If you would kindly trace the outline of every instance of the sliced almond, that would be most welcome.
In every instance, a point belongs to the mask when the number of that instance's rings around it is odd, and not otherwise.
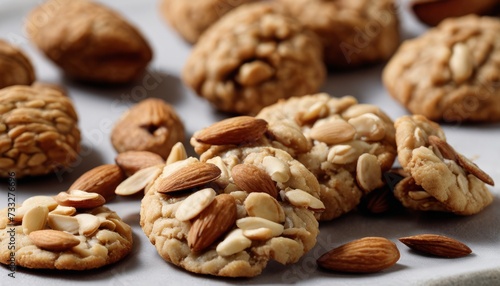
[[[147,185],[153,182],[161,173],[163,165],[156,165],[147,167],[138,171],[123,181],[116,187],[115,192],[117,195],[126,196],[133,195],[145,189]]]
[[[243,230],[243,235],[249,239],[252,240],[258,240],[262,241],[270,239],[274,237],[273,235],[273,231],[271,229],[262,227],[264,228],[251,229]]]
[[[42,249],[53,251],[63,251],[68,250],[80,244],[80,240],[73,235],[62,231],[46,229],[44,230],[40,230],[34,231],[29,234],[29,237],[33,244]]]
[[[263,218],[257,217],[244,217],[246,218],[237,219],[236,224],[240,229],[247,230],[263,228],[267,228],[271,230],[272,232],[272,236],[278,236],[282,234],[284,230],[284,226],[283,225]]]
[[[380,166],[378,162],[378,158],[374,155],[367,153],[363,153],[358,159],[356,167],[356,180],[361,189],[366,193],[383,186],[384,182],[382,180],[382,171]]]
[[[282,223],[285,219],[285,214],[283,209],[276,199],[266,193],[250,193],[247,197],[244,202],[244,206],[248,215],[258,217],[264,218],[277,223]]]
[[[474,70],[474,62],[472,54],[466,44],[462,43],[456,43],[452,48],[452,55],[449,64],[453,80],[458,84],[460,84],[470,78]]]
[[[183,142],[177,142],[172,148],[166,161],[167,166],[168,165],[178,161],[184,160],[188,158],[187,153],[183,144],[181,143]]]
[[[17,207],[16,210],[14,217],[14,221],[20,223],[18,222],[22,222],[24,216],[27,211],[36,206],[46,206],[50,212],[51,211],[54,210],[58,205],[58,204],[54,199],[53,197],[47,196],[34,196],[27,199],[23,202],[21,206]]]
[[[248,164],[242,163],[234,166],[231,170],[231,175],[236,186],[242,190],[248,193],[255,192],[263,192],[268,194],[275,198],[276,198],[278,193],[277,189],[276,184],[272,179],[270,175],[263,170],[256,166]]]
[[[121,168],[114,164],[106,164],[94,168],[88,171],[79,177],[67,190],[80,190],[85,191],[91,193],[95,193],[99,194],[104,197],[108,201],[115,197],[115,188],[126,178]]]
[[[131,234],[131,227],[120,219],[116,218],[110,218],[109,220],[115,224],[115,229],[113,230],[121,235],[121,236],[126,237],[130,236]]]
[[[304,191],[299,189],[293,189],[295,190],[290,190],[285,192],[285,198],[293,205],[299,207],[306,207],[312,210],[317,211],[323,211],[325,208],[324,204],[319,199]]]
[[[261,138],[267,129],[267,123],[264,119],[259,119],[249,116],[239,116],[226,119],[218,122],[196,133],[194,137],[198,142],[213,145],[222,145],[239,144],[256,141]]]
[[[372,113],[366,113],[359,116],[349,119],[348,122],[350,124],[356,129],[356,137],[363,140],[372,141],[377,141],[381,140],[385,137],[386,131],[385,125],[381,118],[376,115]]]
[[[216,196],[216,192],[211,188],[206,188],[192,194],[180,203],[176,211],[175,216],[177,220],[183,221],[187,221],[195,217],[199,214],[208,206],[212,203]]]
[[[37,206],[33,207],[26,212],[23,219],[22,224],[23,232],[27,235],[34,231],[43,229],[46,224],[49,211],[47,207],[42,205],[43,206]]]
[[[205,249],[226,233],[234,224],[237,216],[236,203],[235,199],[230,194],[222,194],[215,197],[211,204],[200,213],[196,220],[192,224],[188,234],[187,241],[190,248],[195,252],[201,251]]]
[[[74,216],[74,218],[78,221],[79,225],[78,233],[85,236],[89,236],[96,232],[99,227],[101,224],[101,222],[99,218],[93,215],[84,213],[82,213]]]
[[[115,157],[115,161],[117,165],[121,168],[127,177],[130,177],[138,171],[152,166],[165,164],[165,160],[158,154],[148,151],[127,151],[120,153]]]
[[[273,156],[267,156],[263,159],[262,163],[265,168],[266,172],[270,175],[272,180],[280,183],[284,183],[288,181],[290,178],[291,173],[289,165],[278,158],[277,158]]]
[[[62,215],[56,214],[49,214],[48,216],[47,223],[50,228],[56,230],[65,231],[72,234],[78,234],[79,232],[80,226],[78,221],[75,217],[71,216]]]
[[[106,201],[103,196],[97,193],[83,191],[74,189],[76,190],[71,190],[67,192],[61,192],[53,198],[58,202],[59,205],[66,206],[74,207],[78,209],[82,209],[93,208],[98,207],[103,205]]]
[[[459,241],[445,236],[432,234],[421,234],[416,236],[403,237],[399,239],[400,241],[412,249],[421,252],[441,257],[452,258],[456,258],[466,256],[473,252],[468,246]]]
[[[103,217],[96,217],[98,218],[100,222],[99,229],[107,229],[112,231],[116,228],[116,224],[113,222]]]
[[[312,127],[309,135],[312,139],[320,141],[325,143],[329,145],[333,145],[349,141],[355,138],[356,133],[356,129],[352,125],[341,119],[336,119],[332,120],[324,121],[319,121]]]
[[[158,186],[157,191],[160,193],[166,193],[184,190],[200,186],[211,182],[215,180],[220,177],[221,171],[218,167],[213,164],[200,162],[194,162],[189,164],[174,171],[167,176],[162,178]]]
[[[229,256],[242,251],[251,246],[252,241],[243,235],[243,230],[239,229],[234,229],[225,237],[223,241],[218,244],[216,248],[217,253],[221,256]]]
[[[71,216],[77,212],[76,208],[72,207],[70,207],[58,205],[54,210],[50,211],[50,214],[57,214],[62,215]]]

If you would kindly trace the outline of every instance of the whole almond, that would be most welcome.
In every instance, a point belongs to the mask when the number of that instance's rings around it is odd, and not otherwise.
[[[134,174],[138,171],[145,168],[161,164],[165,164],[165,160],[159,155],[155,153],[148,151],[126,151],[121,153],[120,153],[115,157],[115,161],[117,165],[121,168],[127,177],[128,177]]]
[[[463,257],[468,255],[473,252],[468,246],[459,241],[445,236],[432,234],[421,234],[419,235],[411,236],[399,238],[401,242],[409,247],[414,250],[428,254],[440,257],[451,258],[456,258]]]
[[[213,181],[220,177],[221,171],[216,165],[209,163],[199,162],[196,162],[180,168],[172,172],[169,176],[162,178],[159,184],[157,191],[160,193],[168,193],[178,191],[185,190],[205,184]]]
[[[42,249],[45,249],[51,251],[64,251],[69,249],[80,244],[80,240],[73,235],[62,231],[47,229],[43,230],[39,230],[31,232],[28,236],[33,243],[33,244]]]
[[[411,5],[413,11],[419,20],[428,25],[433,26],[439,24],[444,18],[465,16],[471,14],[485,15],[492,11],[494,7],[498,4],[498,0],[478,0],[474,1],[462,0],[414,0]]]
[[[239,116],[237,117],[229,118],[218,122],[206,128],[201,130],[194,135],[194,137],[198,142],[213,145],[222,145],[239,144],[256,141],[263,136],[267,129],[267,123],[264,119],[259,119],[249,116]]]
[[[276,184],[268,173],[261,169],[256,166],[248,164],[243,163],[234,166],[231,170],[231,175],[236,186],[242,190],[248,193],[255,192],[263,192],[269,194],[272,198],[277,198],[278,190],[277,192]]]
[[[355,127],[343,120],[339,119],[335,119],[317,124],[314,125],[311,130],[309,135],[312,139],[320,141],[330,145],[338,144],[344,142],[352,140],[356,136],[356,131]]]
[[[86,172],[82,175],[70,186],[68,190],[82,190],[91,193],[95,193],[99,194],[103,196],[107,202],[115,197],[115,188],[126,178],[120,167],[114,164],[106,164],[94,168]]]
[[[234,225],[237,217],[236,202],[232,196],[228,194],[217,195],[210,205],[202,211],[193,223],[187,237],[188,244],[191,249],[196,252],[204,250],[221,237]]]
[[[379,237],[367,237],[355,240],[335,248],[324,254],[317,260],[318,265],[323,268],[339,272],[360,273],[374,273],[390,267],[396,263],[399,260],[400,256],[399,250],[393,242],[385,238]]]

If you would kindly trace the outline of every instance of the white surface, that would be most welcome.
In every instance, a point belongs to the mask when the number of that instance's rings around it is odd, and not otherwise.
[[[183,285],[269,284],[340,285],[490,285],[500,283],[500,227],[499,188],[494,186],[495,202],[480,214],[469,217],[460,217],[447,215],[410,213],[397,216],[369,217],[354,213],[342,217],[331,222],[322,224],[317,246],[295,265],[287,266],[271,263],[261,276],[251,279],[224,279],[190,274],[162,260],[143,233],[139,225],[140,199],[120,198],[109,204],[126,222],[133,226],[135,245],[132,253],[124,261],[100,270],[65,273],[53,271],[35,271],[18,268],[14,279],[7,276],[9,272],[6,267],[0,267],[0,285],[59,285],[91,283],[98,285],[174,285],[189,283]],[[68,172],[58,175],[18,182],[16,200],[21,203],[27,197],[37,194],[52,195],[64,190],[80,175],[91,168],[106,163],[114,162],[115,152],[110,143],[110,131],[114,121],[131,105],[144,97],[143,92],[146,88],[141,79],[133,85],[115,88],[102,88],[87,86],[67,80],[61,74],[59,70],[30,44],[22,30],[25,15],[40,1],[1,0],[0,5],[0,37],[20,46],[31,58],[35,66],[38,80],[62,84],[67,87],[79,114],[84,147],[79,162]],[[179,78],[180,71],[190,51],[190,46],[183,42],[165,23],[158,14],[156,0],[142,1],[109,1],[104,2],[122,13],[141,30],[153,46],[155,57],[144,80],[156,86],[147,90],[147,96],[163,98],[174,106],[185,124],[187,135],[224,117],[213,110],[208,103],[197,97],[183,86]],[[338,245],[365,236],[383,236],[396,242],[401,252],[401,257],[396,266],[376,274],[362,275],[335,274],[316,270],[315,261],[321,254]],[[500,183],[499,124],[477,125],[457,125],[444,126],[449,141],[458,151],[476,159],[476,163]],[[332,74],[322,89],[335,96],[350,94],[356,96],[360,102],[377,104],[394,119],[407,113],[400,105],[390,98],[379,81],[382,65],[342,74]],[[467,257],[459,259],[439,259],[417,255],[398,242],[397,238],[420,233],[437,233],[457,238],[470,246],[474,253]],[[410,39],[425,29],[416,23],[410,14],[403,12],[403,36]],[[0,208],[7,206],[7,192],[1,191],[0,196]],[[6,190],[6,185],[2,182],[1,188]]]

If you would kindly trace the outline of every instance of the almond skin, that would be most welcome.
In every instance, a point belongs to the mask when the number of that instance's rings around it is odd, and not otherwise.
[[[115,157],[115,161],[117,165],[121,168],[127,177],[128,177],[134,174],[138,171],[145,168],[161,164],[165,164],[165,160],[159,155],[155,153],[147,151],[126,151],[121,153],[120,153]]]
[[[81,190],[93,193],[97,193],[103,196],[107,203],[115,197],[115,190],[118,185],[125,179],[125,176],[121,169],[117,165],[113,164],[106,164],[94,168],[86,172],[77,179],[68,189],[68,191],[73,190]]]
[[[157,191],[160,193],[167,193],[190,189],[213,181],[220,177],[221,171],[216,165],[209,163],[199,162],[195,162],[177,170],[171,174],[167,177],[163,178],[158,187]]]
[[[399,260],[400,256],[399,250],[393,242],[385,238],[379,237],[367,237],[355,240],[335,248],[324,254],[317,260],[318,265],[323,268],[338,272],[359,273],[374,273],[390,267],[396,263]]]
[[[272,198],[277,198],[278,192],[276,188],[276,183],[272,180],[271,176],[261,169],[253,165],[243,163],[234,166],[231,171],[231,175],[236,186],[242,190],[248,193],[255,192],[263,192],[269,194]]]
[[[256,141],[263,136],[267,129],[267,123],[264,119],[259,119],[249,116],[239,116],[237,117],[229,118],[218,122],[206,128],[201,130],[194,135],[194,137],[198,142],[213,145],[226,145],[246,143]]]
[[[30,239],[37,247],[51,251],[64,251],[69,249],[80,244],[80,240],[73,235],[62,231],[56,230],[44,229],[46,230],[40,230],[34,231],[29,234]]]
[[[221,194],[216,196],[210,205],[202,211],[193,223],[187,237],[187,241],[190,248],[195,252],[204,250],[221,237],[235,224],[237,216],[236,203],[235,199],[230,194]]]
[[[468,255],[473,252],[468,246],[459,241],[445,236],[432,234],[423,234],[412,236],[399,238],[399,241],[416,251],[440,257],[449,258],[456,258],[463,257]]]

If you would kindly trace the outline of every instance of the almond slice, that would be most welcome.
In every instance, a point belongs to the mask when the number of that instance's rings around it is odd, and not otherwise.
[[[42,205],[43,206],[37,206],[33,207],[26,212],[23,219],[22,224],[23,232],[27,235],[34,231],[43,229],[46,224],[49,211],[46,206]]]
[[[62,215],[71,216],[77,212],[76,208],[72,207],[70,207],[58,205],[54,210],[50,211],[50,214],[57,214]]]
[[[33,244],[42,249],[53,251],[63,251],[68,250],[80,244],[80,240],[73,235],[62,231],[46,229],[44,230],[40,230],[34,231],[29,234],[29,237]]]
[[[147,167],[138,171],[123,181],[116,187],[115,192],[117,195],[126,196],[133,195],[145,189],[147,185],[154,181],[161,173],[163,165],[154,165],[156,166]]]
[[[183,142],[177,142],[172,148],[166,161],[166,165],[169,165],[175,162],[184,160],[188,158],[187,153],[183,144],[181,143]]]
[[[148,151],[126,151],[121,153],[120,153],[115,157],[115,161],[118,166],[123,170],[126,176],[130,177],[138,171],[152,166],[165,164],[165,160],[159,155],[155,153]]]
[[[91,236],[100,227],[101,223],[100,219],[97,217],[93,215],[85,213],[81,213],[83,214],[78,214],[74,217],[78,222],[79,226],[78,233],[81,235],[87,236]]]
[[[175,213],[176,218],[181,221],[187,221],[195,217],[203,211],[206,207],[212,203],[216,196],[216,192],[211,188],[206,188],[192,194],[180,203]]]
[[[323,121],[318,121],[311,129],[309,136],[313,139],[318,141],[323,142],[329,145],[333,145],[349,141],[355,138],[356,133],[356,129],[352,125],[341,119],[335,119],[331,120]]]
[[[56,230],[65,231],[72,234],[78,234],[80,226],[78,221],[75,217],[71,216],[62,215],[56,214],[49,214],[48,217],[47,222],[50,228]]]
[[[200,162],[197,161],[192,163],[178,169],[170,173],[168,176],[161,178],[157,190],[160,193],[166,193],[184,190],[192,188],[206,184],[211,182],[215,180],[220,177],[221,171],[218,167],[213,164]]]
[[[263,136],[267,129],[267,123],[264,119],[259,119],[249,116],[239,116],[226,119],[218,122],[206,128],[201,130],[194,135],[194,137],[198,142],[213,145],[224,145],[239,144],[256,141]]]
[[[219,243],[216,248],[217,253],[221,256],[229,256],[236,253],[242,251],[251,246],[252,242],[251,240],[243,235],[243,230],[239,229],[235,229],[229,233],[222,242]]]
[[[246,218],[237,219],[236,224],[240,229],[247,230],[262,228],[267,228],[271,230],[272,232],[272,236],[278,236],[282,234],[284,230],[284,226],[283,225],[263,218],[257,217],[244,217]]]
[[[266,193],[250,193],[247,197],[244,202],[244,206],[246,211],[249,216],[260,217],[278,223],[284,222],[285,218],[285,214],[283,209],[277,200],[268,194]]]
[[[59,205],[66,206],[74,207],[78,209],[94,208],[97,207],[102,206],[106,201],[103,196],[97,193],[90,193],[85,191],[79,190],[71,190],[67,192],[61,192],[57,195],[54,198]]]
[[[306,207],[312,210],[319,211],[321,211],[325,209],[323,202],[317,198],[306,192],[298,189],[294,189],[296,190],[290,190],[285,192],[285,198],[293,205],[299,207]]]

